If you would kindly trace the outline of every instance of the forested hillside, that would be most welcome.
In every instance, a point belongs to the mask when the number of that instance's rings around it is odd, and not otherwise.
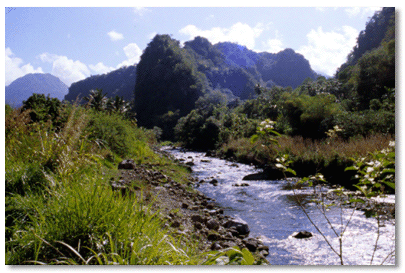
[[[135,111],[140,125],[149,128],[156,126],[163,129],[163,138],[173,139],[173,128],[179,118],[184,116],[194,109],[196,100],[203,95],[218,92],[224,94],[227,101],[232,101],[252,99],[256,96],[255,90],[257,86],[271,87],[276,85],[297,87],[305,79],[315,79],[317,75],[311,69],[308,61],[301,55],[296,53],[290,48],[276,54],[264,53],[257,53],[233,43],[219,43],[213,46],[206,38],[198,37],[185,43],[183,49],[178,41],[167,35],[156,35],[146,49],[137,68],[137,78],[135,88]]]
[[[280,86],[284,87],[291,86],[295,88],[306,78],[316,79],[318,75],[312,70],[308,61],[301,55],[291,49],[287,49],[276,54],[264,52],[258,53],[234,43],[224,42],[213,45],[205,38],[197,36],[194,40],[185,42],[183,49],[178,43],[178,51],[182,53],[188,64],[194,66],[195,71],[199,73],[200,83],[205,91],[217,90],[226,95],[228,100],[233,100],[237,98],[244,100],[253,98],[255,94],[254,89],[258,85],[265,87]],[[117,96],[122,97],[127,101],[134,99],[134,89],[138,66],[125,67],[102,75],[92,76],[83,80],[73,83],[69,89],[69,94],[64,98],[69,101],[74,101],[78,96],[82,98],[88,95],[90,90],[101,89],[108,98]],[[165,67],[166,63],[160,63],[159,68],[170,70],[174,67]],[[152,70],[157,76],[161,72]],[[179,42],[170,38],[175,43]],[[172,109],[173,113],[178,109]]]
[[[92,76],[80,81],[73,83],[69,88],[69,93],[65,96],[65,100],[70,101],[75,101],[78,97],[82,98],[89,95],[90,90],[100,89],[110,98],[117,96],[122,97],[124,100],[129,101],[133,99],[133,90],[135,85],[136,77],[136,66],[134,65],[132,66],[124,67],[105,74]]]

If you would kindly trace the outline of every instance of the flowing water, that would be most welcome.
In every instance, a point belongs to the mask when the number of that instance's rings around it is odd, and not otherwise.
[[[194,162],[193,173],[198,179],[208,181],[204,183],[199,183],[198,190],[207,196],[216,200],[216,203],[224,209],[224,214],[243,219],[248,223],[250,230],[250,237],[260,237],[265,245],[270,248],[267,258],[272,265],[340,265],[340,260],[322,236],[310,222],[295,200],[295,195],[304,199],[311,193],[311,189],[291,190],[284,190],[289,181],[243,181],[242,178],[246,175],[259,172],[255,167],[210,157],[206,157],[204,153],[196,152],[184,152],[178,149],[165,148],[176,158]],[[377,221],[373,218],[365,218],[362,211],[355,210],[352,216],[353,209],[341,209],[337,206],[331,208],[327,215],[327,217],[338,234],[350,219],[343,237],[343,259],[345,265],[366,265],[370,264],[377,236]],[[395,220],[385,221],[380,227],[377,248],[374,254],[373,264],[395,265],[395,257],[389,254],[395,250]],[[339,253],[339,240],[323,215],[314,203],[306,203],[305,207],[310,217],[323,233],[334,249]],[[313,233],[313,237],[306,239],[295,239],[291,234],[303,230]],[[218,182],[217,187],[207,182],[215,178]],[[395,203],[395,195],[386,197]],[[234,186],[242,183],[248,183],[249,186]]]

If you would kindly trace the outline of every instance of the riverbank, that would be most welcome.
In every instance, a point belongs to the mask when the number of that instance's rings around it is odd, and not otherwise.
[[[248,228],[244,223],[235,221],[223,215],[220,209],[212,204],[211,200],[193,189],[193,182],[186,167],[177,164],[154,148],[156,140],[150,131],[137,127],[134,121],[116,113],[107,113],[73,105],[65,105],[58,113],[64,118],[62,123],[34,122],[30,119],[30,112],[12,108],[6,115],[5,175],[5,263],[11,265],[30,264],[53,265],[108,265],[112,264],[131,265],[185,265],[216,264],[216,258],[220,257],[223,264],[260,264],[266,249],[258,240],[247,238]],[[227,250],[231,246],[248,247],[257,253],[256,257],[242,249]]]
[[[376,134],[365,137],[358,137],[346,141],[341,139],[323,140],[324,141],[305,139],[299,136],[295,137],[283,136],[277,138],[277,144],[266,145],[260,140],[253,144],[249,138],[244,138],[232,139],[213,150],[207,151],[207,155],[245,164],[252,164],[263,169],[263,175],[268,179],[280,179],[286,176],[292,177],[291,173],[283,173],[276,166],[278,157],[287,155],[290,162],[289,167],[295,171],[297,177],[308,177],[321,172],[330,185],[340,185],[350,190],[357,189],[353,186],[359,182],[356,176],[357,172],[353,170],[345,171],[347,167],[352,167],[354,163],[353,159],[360,158],[368,158],[372,153],[386,149],[394,139],[391,135]],[[389,193],[393,193],[396,191],[386,187]]]
[[[178,238],[182,241],[191,241],[198,242],[198,248],[201,253],[213,250],[224,250],[236,246],[241,249],[246,248],[254,254],[258,263],[267,263],[265,258],[269,253],[269,248],[258,238],[253,238],[249,237],[249,227],[243,220],[233,218],[223,214],[223,209],[215,204],[215,200],[206,196],[202,193],[195,189],[195,185],[199,182],[197,178],[189,176],[187,181],[181,183],[177,182],[171,177],[162,173],[155,166],[148,164],[138,165],[129,160],[126,169],[120,169],[118,176],[110,179],[113,189],[123,191],[127,194],[132,192],[138,197],[151,203],[153,212],[157,212],[164,221],[164,227],[170,230],[169,235]],[[141,187],[133,185],[138,181],[143,181]],[[166,156],[171,156],[167,153],[161,152]],[[119,181],[120,187],[116,186]]]
[[[333,245],[338,245],[339,241],[315,203],[309,200],[315,199],[312,188],[306,187],[301,187],[294,192],[289,185],[292,179],[282,180],[243,180],[243,177],[261,170],[252,166],[223,160],[216,157],[208,157],[202,152],[189,151],[182,149],[171,149],[167,150],[186,166],[191,166],[194,177],[198,177],[199,182],[194,186],[209,197],[215,199],[216,203],[224,209],[224,213],[236,217],[240,217],[249,224],[252,236],[260,238],[269,248],[270,255],[266,257],[272,265],[291,264],[319,264],[326,265],[339,264],[334,254],[323,238],[309,221],[297,203],[296,198],[300,199],[311,218],[327,237]],[[377,220],[373,217],[367,218],[360,209],[353,209],[348,205],[340,206],[339,199],[332,193],[333,188],[323,188],[323,201],[328,204],[335,202],[335,206],[329,207],[326,212],[328,218],[336,229],[340,231],[342,223],[350,222],[345,235],[344,251],[345,255],[345,264],[357,265],[368,264],[365,254],[374,252],[372,247],[375,243],[375,234],[380,234],[378,255],[387,255],[391,252],[392,246],[391,236],[395,236],[395,219],[384,221],[384,216],[380,217],[380,231],[376,227]],[[303,240],[294,238],[294,234],[301,231],[309,231],[313,236]],[[381,256],[374,263],[382,262],[385,258]],[[314,259],[306,259],[308,255]],[[393,260],[385,262],[391,264]],[[357,198],[357,193],[353,196]]]

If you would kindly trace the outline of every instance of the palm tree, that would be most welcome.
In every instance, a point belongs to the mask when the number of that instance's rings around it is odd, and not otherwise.
[[[124,97],[115,96],[115,97],[113,100],[112,98],[108,99],[107,104],[107,108],[109,111],[118,113],[123,114],[127,112],[131,103],[127,102],[122,98]]]
[[[94,90],[90,90],[90,93],[88,97],[84,97],[85,100],[88,101],[88,105],[92,108],[93,108],[99,111],[104,110],[105,110],[107,105],[107,101],[106,94],[103,94],[101,89],[98,89]]]

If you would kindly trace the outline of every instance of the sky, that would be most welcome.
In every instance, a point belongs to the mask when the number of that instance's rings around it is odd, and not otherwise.
[[[212,44],[228,41],[237,43],[257,52],[265,51],[275,53],[290,47],[296,52],[302,54],[310,63],[313,70],[324,75],[333,76],[337,68],[342,64],[355,45],[359,32],[364,29],[368,20],[380,7],[364,7],[186,7],[26,7],[5,8],[5,85],[9,85],[12,81],[29,73],[49,73],[60,78],[67,86],[92,75],[103,74],[122,67],[138,63],[143,51],[156,34],[168,34],[182,43],[198,36],[206,37]]]

